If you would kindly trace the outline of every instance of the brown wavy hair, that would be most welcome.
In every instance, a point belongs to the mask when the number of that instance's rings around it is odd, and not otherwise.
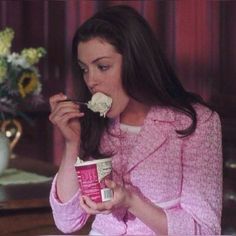
[[[80,42],[85,42],[95,37],[99,37],[105,40],[114,46],[117,52],[121,54],[123,58],[122,71],[122,81],[123,87],[127,94],[134,99],[144,104],[151,106],[155,106],[170,107],[185,114],[191,118],[192,122],[190,126],[183,130],[175,131],[183,137],[191,134],[195,131],[197,122],[196,112],[193,107],[193,104],[198,103],[208,106],[201,97],[184,89],[170,65],[161,51],[159,47],[159,43],[150,27],[144,18],[134,9],[128,6],[119,5],[107,8],[97,13],[80,26],[74,35],[72,48],[73,66],[76,77],[76,86],[78,98],[83,101],[87,101],[91,98],[91,94],[88,89],[83,79],[83,75],[78,63],[77,47]],[[91,155],[94,158],[102,158],[108,155],[103,153],[99,149],[101,137],[104,131],[108,126],[109,119],[99,117],[99,115],[90,111],[86,111],[86,117],[81,120],[82,132],[81,141],[81,148],[84,160]]]

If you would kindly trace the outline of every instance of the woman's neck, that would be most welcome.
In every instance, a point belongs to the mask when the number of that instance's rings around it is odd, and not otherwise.
[[[121,113],[120,118],[120,123],[126,124],[128,125],[139,126],[143,125],[145,119],[148,112],[150,108],[149,106],[145,105],[134,100],[130,100],[130,101],[125,110]]]

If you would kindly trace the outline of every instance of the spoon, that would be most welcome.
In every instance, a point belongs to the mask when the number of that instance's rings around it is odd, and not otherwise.
[[[84,105],[88,106],[88,103],[79,101],[75,99],[66,99],[61,101],[62,102],[69,102],[70,101],[80,105]]]

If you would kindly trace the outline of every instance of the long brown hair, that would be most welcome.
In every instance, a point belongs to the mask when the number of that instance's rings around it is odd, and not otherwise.
[[[85,84],[82,72],[77,63],[77,47],[80,42],[85,42],[95,37],[99,37],[105,40],[114,46],[118,53],[123,56],[122,73],[122,81],[123,87],[127,94],[134,99],[142,103],[153,106],[157,105],[165,107],[170,107],[189,116],[193,122],[187,129],[175,131],[183,137],[191,134],[195,131],[197,122],[196,112],[193,107],[193,104],[198,103],[207,105],[200,96],[186,91],[181,84],[159,47],[157,39],[145,19],[134,9],[128,6],[114,6],[105,9],[97,13],[80,26],[74,36],[72,49],[74,70],[76,74],[76,86],[79,99],[86,101],[91,98],[91,94]],[[91,156],[95,158],[101,158],[107,155],[99,151],[101,137],[108,124],[108,119],[101,118],[96,114],[88,110],[85,118],[81,120],[82,129],[82,140],[81,147],[83,151],[84,158]]]

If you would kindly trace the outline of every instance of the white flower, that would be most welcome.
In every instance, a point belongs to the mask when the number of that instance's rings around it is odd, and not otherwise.
[[[10,63],[15,66],[19,66],[25,69],[30,68],[30,65],[25,58],[26,57],[21,56],[17,53],[13,53],[9,55],[8,54],[7,59],[8,63]]]

